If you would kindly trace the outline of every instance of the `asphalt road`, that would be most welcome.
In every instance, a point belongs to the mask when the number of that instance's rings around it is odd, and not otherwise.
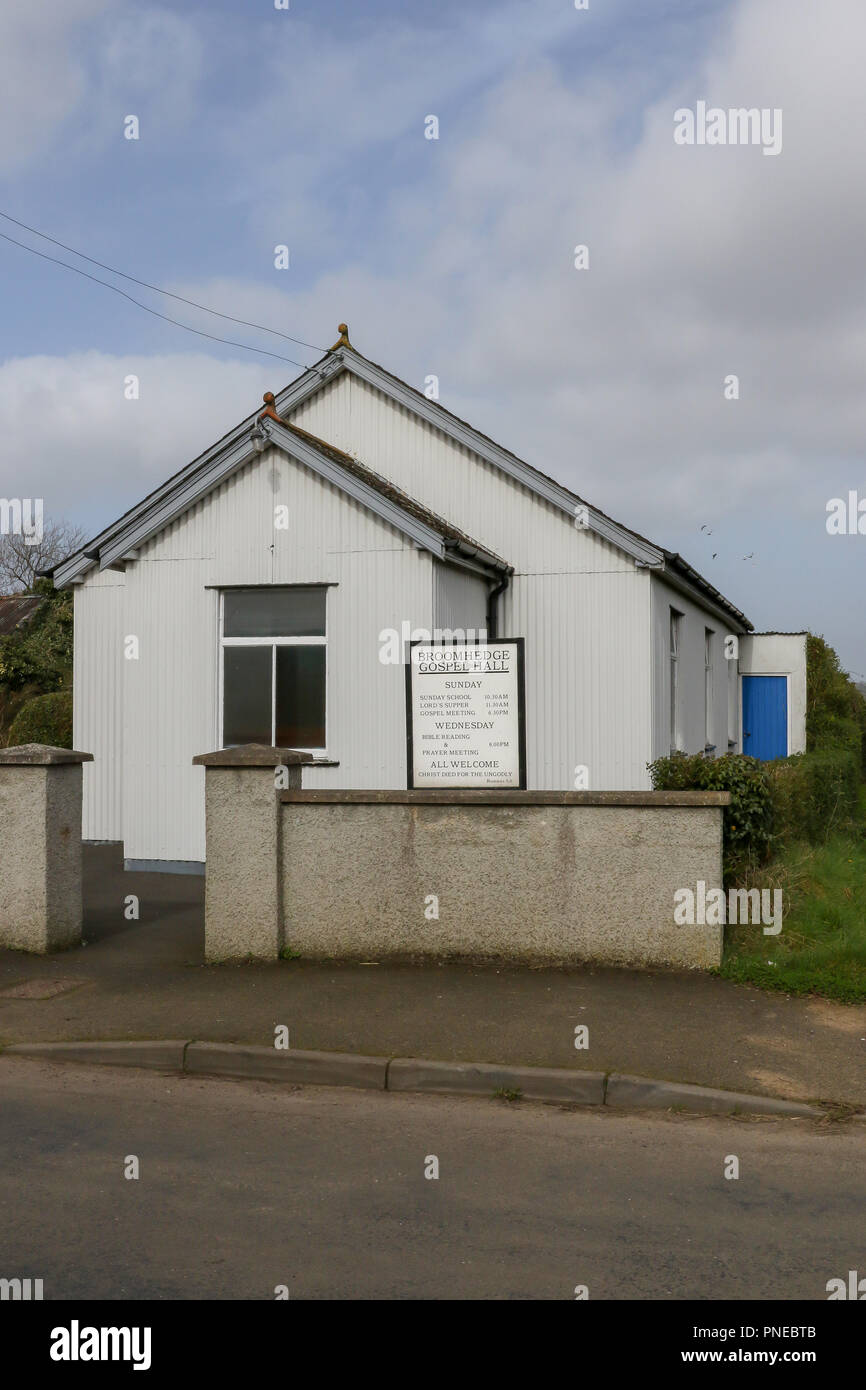
[[[481,1100],[270,1086],[0,1058],[0,1277],[43,1278],[45,1299],[273,1299],[276,1286],[287,1285],[292,1299],[574,1299],[575,1285],[587,1285],[590,1299],[826,1299],[826,1280],[866,1266],[866,1126],[617,1114]],[[739,1159],[739,1179],[725,1179],[729,1155]],[[131,1155],[139,1161],[138,1179],[123,1176]],[[431,1157],[438,1159],[439,1178],[425,1178]]]

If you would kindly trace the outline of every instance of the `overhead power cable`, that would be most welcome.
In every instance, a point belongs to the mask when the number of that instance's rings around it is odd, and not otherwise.
[[[129,295],[118,287],[58,258],[48,255],[13,238],[0,231],[1,238],[41,258],[64,267],[110,289],[138,307],[158,318],[191,333],[201,337],[279,360],[303,369],[308,370],[307,364],[286,357],[279,354],[205,332],[163,314]]]
[[[212,309],[197,302],[156,286],[123,272],[81,252],[0,210],[0,217],[90,263],[95,265],[131,282],[216,316],[243,326],[248,326],[320,352],[329,350],[298,339],[274,329],[235,317]]]

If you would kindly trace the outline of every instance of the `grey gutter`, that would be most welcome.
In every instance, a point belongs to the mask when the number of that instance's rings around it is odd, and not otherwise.
[[[448,539],[445,543],[445,561],[450,564],[479,575],[489,580],[491,576],[512,575],[515,568],[491,553],[484,550],[480,547],[472,546],[466,543]]]
[[[735,607],[725,596],[707,581],[679,554],[665,551],[666,561],[663,572],[668,581],[673,582],[674,574],[687,584],[690,589],[699,591],[704,598],[704,602],[722,611],[747,629],[752,630],[753,625],[740,610]]]
[[[665,567],[653,567],[651,572],[656,574],[659,580],[688,597],[699,606],[728,624],[747,631],[753,628],[749,620],[731,605],[727,605],[727,601],[720,603],[708,596],[706,592],[673,569]]]

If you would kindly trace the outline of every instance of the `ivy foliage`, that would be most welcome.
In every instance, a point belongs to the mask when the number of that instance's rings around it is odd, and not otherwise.
[[[56,591],[50,579],[36,579],[32,592],[41,596],[44,601],[31,620],[23,627],[0,639],[0,683],[12,691],[34,685],[45,694],[71,686],[73,643],[73,607],[71,590]]]

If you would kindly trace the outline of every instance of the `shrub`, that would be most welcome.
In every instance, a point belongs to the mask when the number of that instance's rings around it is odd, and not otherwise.
[[[858,819],[860,798],[859,753],[846,744],[777,760],[766,765],[774,810],[774,838],[784,843],[806,841],[811,844],[823,844],[831,831],[849,830]]]
[[[25,704],[30,700],[43,692],[37,686],[30,684],[11,691],[7,686],[0,684],[0,746],[6,746],[9,741],[9,731],[15,718]]]
[[[820,637],[809,633],[806,646],[807,686],[806,720],[807,754],[833,748],[843,748],[854,754],[861,773],[866,774],[866,700],[841,667],[837,653]]]
[[[731,879],[748,864],[763,863],[768,858],[773,828],[773,804],[765,765],[753,758],[740,754],[727,754],[717,758],[709,758],[702,754],[689,755],[677,753],[648,764],[654,788],[658,790],[717,790],[731,792],[731,802],[723,811],[723,844],[725,879]]]
[[[32,698],[22,707],[12,722],[9,733],[9,746],[32,743],[38,743],[72,749],[72,690],[65,689]]]
[[[32,590],[46,600],[29,623],[0,639],[0,682],[11,690],[17,690],[32,684],[45,693],[60,690],[66,686],[72,669],[73,649],[73,605],[71,591],[55,591],[50,580],[38,579]]]

